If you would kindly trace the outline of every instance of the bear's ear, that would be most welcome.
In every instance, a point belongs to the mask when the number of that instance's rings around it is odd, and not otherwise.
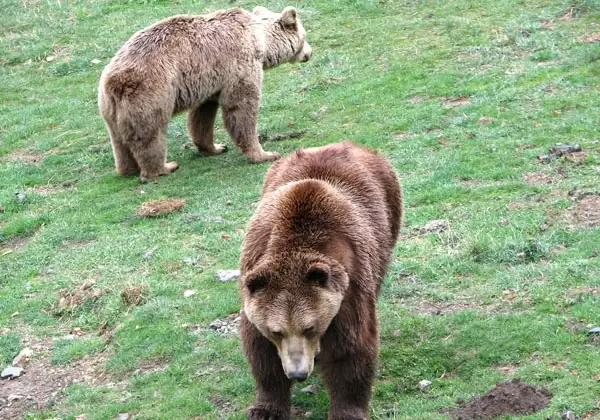
[[[251,274],[244,280],[244,285],[252,295],[261,289],[263,289],[268,283],[268,279],[265,275],[261,274]]]
[[[320,264],[315,265],[311,266],[305,276],[305,281],[311,284],[321,286],[325,286],[329,280],[330,274],[328,269],[326,265]]]
[[[296,8],[292,7],[286,7],[282,12],[280,20],[282,24],[286,27],[292,27],[296,26],[297,22],[297,15],[298,13]]]

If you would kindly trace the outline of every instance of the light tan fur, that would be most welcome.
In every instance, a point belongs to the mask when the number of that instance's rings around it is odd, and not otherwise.
[[[224,124],[235,145],[254,163],[278,159],[280,155],[275,152],[265,152],[260,144],[256,127],[259,111],[264,70],[288,62],[306,62],[312,57],[312,49],[306,41],[306,34],[295,8],[287,7],[279,14],[258,6],[252,13],[238,8],[218,11],[207,15],[180,15],[165,19],[134,34],[117,53],[104,70],[100,79],[98,99],[100,111],[110,135],[118,174],[125,175],[141,174],[140,179],[144,181],[177,170],[177,162],[167,162],[166,134],[169,121],[174,114],[188,110],[188,132],[198,150],[210,154],[220,154],[227,150],[226,146],[214,143],[213,128],[218,108],[222,109]]]

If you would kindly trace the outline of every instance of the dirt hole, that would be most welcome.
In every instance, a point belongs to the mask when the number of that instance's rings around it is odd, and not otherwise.
[[[552,396],[550,392],[545,388],[540,388],[530,384],[522,383],[518,378],[508,382],[498,382],[495,387],[486,394],[482,396],[475,397],[469,402],[457,401],[457,406],[451,408],[443,409],[442,412],[450,414],[451,419],[455,420],[478,419],[491,419],[506,416],[520,416],[534,413],[547,407],[551,400]]]

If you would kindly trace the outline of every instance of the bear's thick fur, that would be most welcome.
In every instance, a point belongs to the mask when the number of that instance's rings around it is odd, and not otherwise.
[[[290,393],[292,380],[304,381],[313,369],[314,357],[319,355],[319,369],[326,382],[331,401],[329,419],[368,419],[372,385],[376,371],[379,342],[376,302],[399,232],[402,216],[402,194],[398,179],[389,161],[371,151],[348,142],[344,142],[319,148],[303,149],[273,164],[266,174],[260,203],[248,226],[242,249],[241,264],[242,279],[240,283],[243,305],[241,332],[243,346],[257,384],[257,400],[246,412],[250,419],[290,419]]]
[[[121,175],[141,174],[142,181],[172,172],[178,168],[177,162],[166,162],[166,137],[168,123],[173,114],[189,109],[188,131],[198,150],[210,154],[218,154],[227,151],[226,146],[213,143],[213,127],[218,108],[222,109],[224,124],[234,143],[255,163],[279,159],[279,153],[265,152],[260,145],[256,126],[259,110],[264,69],[268,69],[286,62],[305,62],[311,58],[312,51],[306,40],[306,33],[294,7],[286,7],[280,15],[258,6],[252,13],[238,8],[218,11],[207,15],[180,15],[162,20],[136,33],[124,44],[104,70],[100,79],[98,100],[101,115],[104,119],[111,138],[117,172]]]

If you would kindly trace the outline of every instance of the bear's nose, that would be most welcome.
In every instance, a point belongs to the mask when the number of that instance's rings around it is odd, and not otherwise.
[[[294,380],[296,380],[300,382],[304,382],[307,378],[308,376],[308,372],[304,371],[294,371],[289,374],[289,379]]]

